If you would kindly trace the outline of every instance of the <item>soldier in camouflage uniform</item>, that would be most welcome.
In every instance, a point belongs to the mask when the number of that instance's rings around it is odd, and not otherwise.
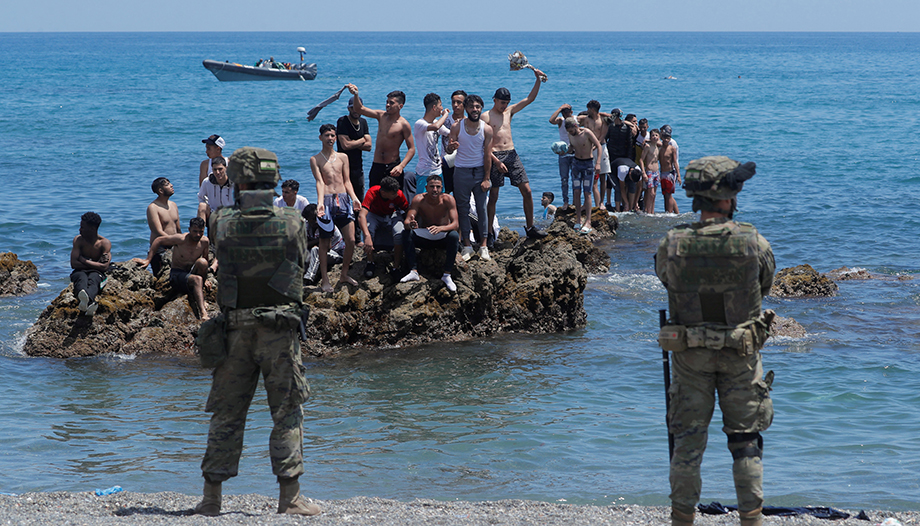
[[[742,526],[762,525],[763,490],[762,439],[760,432],[771,426],[773,409],[769,393],[773,378],[772,370],[764,380],[760,353],[773,315],[772,311],[761,312],[761,298],[770,292],[776,264],[769,243],[749,224],[732,221],[737,195],[746,180],[754,175],[755,163],[740,164],[722,155],[693,160],[686,170],[686,192],[693,200],[693,211],[701,211],[700,222],[674,228],[661,240],[655,259],[656,273],[669,292],[670,323],[662,328],[659,339],[663,349],[673,351],[668,426],[676,442],[670,465],[672,526],[692,525],[701,490],[700,466],[706,445],[717,392],[729,449],[733,457],[733,474]]]
[[[269,444],[272,469],[280,484],[279,513],[313,515],[320,513],[319,507],[300,496],[298,477],[303,474],[302,433],[302,405],[309,394],[301,361],[298,332],[301,316],[304,265],[306,250],[303,222],[295,209],[273,207],[274,189],[280,178],[276,156],[268,150],[246,147],[234,152],[229,161],[228,174],[236,193],[236,206],[215,211],[210,224],[219,263],[217,297],[222,313],[213,324],[204,324],[199,332],[199,343],[203,366],[216,366],[206,410],[212,413],[207,448],[201,467],[205,479],[203,500],[195,509],[196,513],[211,516],[220,514],[222,482],[237,475],[247,413],[261,374],[263,378],[274,425]],[[214,334],[221,345],[218,360],[210,356],[202,342],[203,335]]]

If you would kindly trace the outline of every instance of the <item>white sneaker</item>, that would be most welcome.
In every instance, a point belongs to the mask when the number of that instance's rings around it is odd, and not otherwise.
[[[93,316],[96,312],[98,307],[98,303],[93,302],[95,303],[90,304],[86,310],[85,315],[89,316]]]
[[[457,288],[451,278],[450,274],[444,274],[441,279],[445,284],[448,290],[452,292],[456,292]]]
[[[489,253],[487,246],[483,246],[479,248],[478,254],[479,258],[484,261],[489,261],[492,259]]]
[[[412,270],[400,280],[400,283],[404,283],[416,281],[419,281],[420,278],[417,270]]]
[[[79,303],[78,307],[81,313],[85,313],[87,310],[89,302],[89,298],[85,290],[81,290],[78,294]]]
[[[469,246],[464,246],[461,251],[461,259],[464,261],[469,261],[472,257],[474,253],[473,247]]]

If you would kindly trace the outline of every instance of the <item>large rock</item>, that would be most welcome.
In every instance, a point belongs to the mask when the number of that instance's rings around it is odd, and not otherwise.
[[[105,288],[95,299],[99,306],[95,316],[81,316],[71,284],[44,310],[35,324],[28,330],[24,350],[28,355],[64,358],[118,353],[127,354],[157,353],[176,354],[191,354],[195,352],[194,342],[199,323],[186,295],[179,296],[168,283],[170,251],[167,251],[161,276],[157,280],[147,270],[132,262],[114,263],[108,272]],[[214,308],[214,290],[206,298],[210,307]]]
[[[39,278],[36,266],[30,261],[21,261],[15,253],[9,252],[4,253],[0,253],[0,297],[9,296],[17,296],[29,294],[36,290]]]
[[[590,241],[614,235],[617,221],[608,222],[605,212],[598,216],[597,232],[587,236],[579,235],[563,220],[556,220],[548,229],[549,235],[541,240],[526,239],[504,227],[487,263],[476,258],[464,263],[458,259],[453,278],[459,290],[451,294],[440,281],[443,251],[421,250],[418,258],[421,281],[399,284],[404,271],[384,272],[391,255],[377,252],[378,276],[363,279],[364,264],[358,250],[350,274],[359,281],[359,287],[340,285],[332,294],[324,294],[315,286],[305,287],[305,302],[309,309],[304,352],[318,356],[332,354],[346,347],[374,347],[408,345],[434,341],[454,341],[508,332],[549,333],[584,327],[586,320],[582,297],[589,272],[605,272],[609,267],[609,256]],[[70,285],[44,311],[28,333],[24,351],[31,355],[67,357],[112,353],[157,353],[194,354],[194,340],[199,324],[185,295],[177,297],[168,284],[168,267],[158,280],[134,263],[119,263],[108,275],[108,285],[96,299],[100,306],[95,317],[80,316]],[[331,277],[338,276],[340,266],[328,270]],[[213,310],[215,304],[212,291],[207,300]]]
[[[826,276],[819,273],[809,265],[805,264],[794,267],[782,269],[776,274],[770,295],[776,297],[830,297],[836,295],[839,286]]]
[[[787,318],[779,316],[775,316],[770,327],[770,331],[773,336],[783,336],[793,338],[801,338],[805,337],[807,333],[802,325],[792,318]]]

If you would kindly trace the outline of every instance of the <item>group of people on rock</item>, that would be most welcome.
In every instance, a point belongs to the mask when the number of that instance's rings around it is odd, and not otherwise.
[[[594,99],[586,103],[586,110],[574,116],[571,104],[563,104],[549,117],[549,122],[559,128],[559,141],[553,144],[553,150],[559,157],[558,161],[564,208],[575,206],[578,229],[590,231],[591,198],[601,209],[613,209],[617,211],[639,211],[654,214],[657,189],[661,185],[665,212],[679,213],[673,194],[677,185],[681,183],[678,145],[672,137],[672,127],[666,124],[650,130],[647,118],[638,119],[635,114],[623,115],[619,108],[614,108],[610,113],[600,112],[601,104]],[[568,189],[571,178],[573,201],[570,206]],[[613,192],[615,204],[610,203]]]

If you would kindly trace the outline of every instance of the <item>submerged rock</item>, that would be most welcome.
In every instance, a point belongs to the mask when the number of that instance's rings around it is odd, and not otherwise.
[[[770,295],[776,297],[829,297],[837,295],[838,286],[825,275],[819,273],[808,264],[804,264],[795,267],[782,269],[776,274]]]
[[[30,294],[36,290],[39,278],[36,266],[29,260],[23,261],[18,259],[17,254],[10,252],[0,253],[0,297],[9,296],[18,296]]]
[[[840,267],[840,268],[832,270],[826,274],[835,281],[860,280],[865,280],[872,279],[873,277],[868,270],[860,268],[851,269],[847,267]]]
[[[482,261],[476,256],[468,262],[458,261],[452,277],[459,290],[451,294],[440,280],[443,251],[421,250],[418,255],[420,282],[398,283],[405,271],[384,272],[391,255],[383,252],[376,253],[377,275],[369,279],[362,278],[365,264],[358,249],[350,273],[360,286],[339,285],[333,293],[325,294],[316,286],[305,287],[305,303],[309,310],[304,353],[319,356],[332,354],[345,347],[376,347],[410,345],[434,341],[456,341],[507,332],[549,333],[585,327],[586,317],[582,300],[588,272],[605,272],[610,266],[609,256],[590,241],[615,235],[616,217],[611,223],[603,212],[598,215],[596,232],[588,236],[578,234],[563,220],[557,220],[547,229],[549,236],[540,240],[527,239],[504,227],[491,253],[493,261]],[[81,316],[70,284],[45,310],[27,334],[25,353],[35,356],[70,357],[117,353],[132,354],[148,353],[195,354],[194,340],[199,326],[187,296],[176,294],[168,283],[168,257],[164,258],[164,269],[159,280],[133,262],[113,264],[105,289],[96,299],[100,307],[94,317]],[[215,307],[213,290],[205,296],[212,311]],[[333,280],[341,268],[337,265],[328,271]]]

